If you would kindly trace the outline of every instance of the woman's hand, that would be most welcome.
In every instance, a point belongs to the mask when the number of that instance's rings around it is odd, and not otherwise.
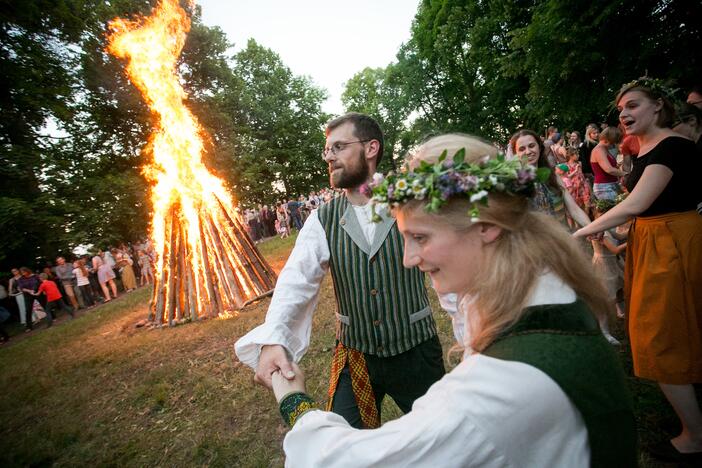
[[[595,240],[600,241],[603,237],[604,233],[603,231],[592,233],[586,231],[590,231],[589,225],[574,232],[572,235],[574,238],[578,238],[585,237],[589,241]]]
[[[305,378],[303,373],[296,363],[292,362],[292,367],[295,374],[294,378],[289,380],[283,376],[279,369],[272,374],[272,387],[277,403],[286,395],[293,392],[305,392]]]

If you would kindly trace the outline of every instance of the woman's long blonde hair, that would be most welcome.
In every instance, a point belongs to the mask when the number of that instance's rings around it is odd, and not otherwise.
[[[501,193],[489,193],[487,206],[480,206],[480,221],[501,227],[502,232],[491,248],[485,250],[473,284],[469,290],[458,292],[471,296],[473,316],[467,317],[471,332],[470,346],[476,353],[486,349],[498,335],[520,319],[539,276],[548,271],[552,272],[575,291],[576,295],[586,303],[596,317],[614,312],[600,279],[595,274],[590,261],[583,250],[557,220],[548,215],[531,211],[526,197]],[[472,136],[459,134],[449,134],[432,138],[417,149],[409,161],[411,166],[417,165],[421,159],[434,164],[442,152],[447,149],[449,158],[461,148],[465,148],[465,161],[472,162],[488,156],[493,159],[497,154],[496,148]],[[428,214],[448,228],[463,232],[472,226],[468,212],[471,204],[465,199],[451,199],[437,214]],[[423,209],[424,205],[421,200],[413,200],[399,208],[404,211]]]

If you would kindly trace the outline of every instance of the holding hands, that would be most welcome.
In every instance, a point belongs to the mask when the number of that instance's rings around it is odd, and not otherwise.
[[[259,359],[259,364],[255,372],[254,381],[259,384],[267,388],[272,389],[278,402],[286,395],[295,392],[305,392],[304,379],[304,375],[302,371],[295,363],[290,361],[286,349],[279,345],[267,345],[262,347],[261,353]]]
[[[304,375],[301,369],[294,363],[291,364],[295,374],[294,378],[290,379],[284,377],[281,371],[275,371],[272,375],[272,388],[277,402],[280,403],[283,397],[292,393],[305,393]]]
[[[259,359],[259,363],[255,371],[254,382],[272,390],[272,384],[271,377],[274,372],[279,371],[282,377],[289,379],[294,379],[295,373],[287,353],[284,347],[279,345],[266,345],[262,347]]]

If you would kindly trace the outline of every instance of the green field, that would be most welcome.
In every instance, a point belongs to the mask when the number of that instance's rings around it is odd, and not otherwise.
[[[236,339],[263,321],[269,298],[253,305],[235,317],[160,329],[136,328],[135,323],[147,316],[148,288],[143,288],[70,321],[37,332],[0,349],[0,466],[223,466],[266,467],[283,465],[282,442],[286,429],[282,424],[272,394],[252,383],[252,370],[237,361],[232,348]],[[326,400],[328,368],[334,341],[334,297],[329,277],[325,280],[313,326],[313,340],[302,365],[308,377],[308,391],[320,401]],[[642,442],[646,444],[678,431],[672,411],[654,385],[630,378],[635,400]],[[295,238],[273,239],[260,244],[260,249],[276,270],[281,269],[293,244]],[[445,353],[452,346],[452,335],[446,314],[436,313]],[[399,416],[397,408],[386,400],[383,414],[385,420]],[[631,362],[624,346],[622,356],[626,366]],[[643,466],[656,466],[644,456]],[[439,307],[432,293],[435,310]]]

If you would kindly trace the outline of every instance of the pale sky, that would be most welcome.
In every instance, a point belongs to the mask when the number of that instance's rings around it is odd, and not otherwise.
[[[220,27],[226,34],[230,43],[234,43],[234,53],[243,50],[249,37],[253,38],[260,44],[279,54],[283,62],[297,75],[306,75],[312,78],[313,82],[329,91],[329,98],[322,108],[327,112],[337,114],[344,112],[341,101],[344,83],[356,73],[366,67],[383,67],[394,60],[400,45],[409,39],[411,25],[420,0],[195,0],[202,8],[202,20],[207,25]]]

